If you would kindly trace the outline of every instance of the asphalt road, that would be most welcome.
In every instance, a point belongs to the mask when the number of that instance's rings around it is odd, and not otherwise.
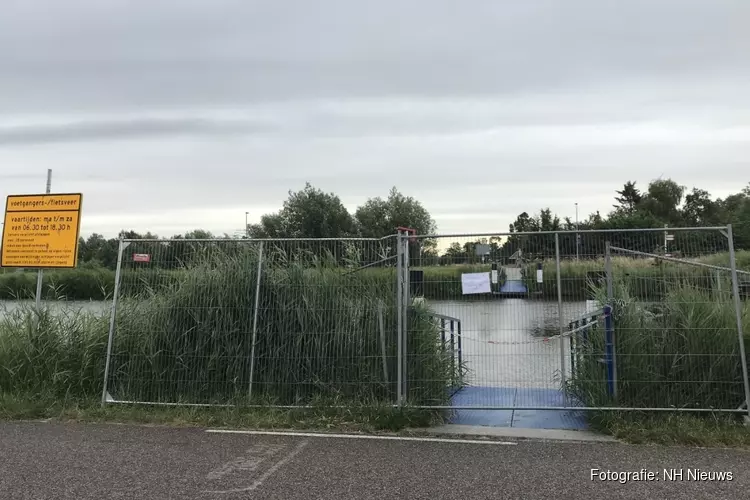
[[[452,499],[535,498],[574,499],[593,498],[738,499],[750,496],[750,453],[740,451],[634,446],[612,443],[588,443],[521,441],[511,445],[432,442],[208,433],[204,430],[116,425],[29,423],[0,423],[0,498],[9,500],[36,499],[74,500],[131,499],[377,499]],[[591,468],[619,472],[644,470],[656,474],[653,481],[591,480]],[[732,480],[689,480],[688,469],[700,469],[704,472],[732,472]],[[683,480],[666,481],[663,469],[677,469],[683,472]]]

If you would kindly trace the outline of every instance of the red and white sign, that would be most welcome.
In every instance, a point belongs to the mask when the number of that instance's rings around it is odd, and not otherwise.
[[[150,255],[148,254],[141,254],[135,253],[137,254],[133,254],[133,261],[136,262],[150,262]]]

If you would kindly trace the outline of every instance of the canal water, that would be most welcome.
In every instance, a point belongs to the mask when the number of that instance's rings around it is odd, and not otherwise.
[[[428,300],[427,304],[437,313],[459,319],[461,324],[463,362],[468,370],[466,381],[468,385],[482,387],[505,387],[521,389],[556,389],[560,387],[561,367],[565,368],[566,377],[570,374],[570,346],[568,338],[549,338],[559,334],[560,318],[557,302],[522,298],[485,301],[438,301]],[[595,301],[564,302],[562,316],[565,328],[573,320],[596,308]]]
[[[108,314],[111,305],[111,301],[46,301],[42,304],[47,308],[54,312],[58,312],[63,313],[68,312],[85,311],[98,314]],[[0,313],[7,313],[24,308],[33,308],[36,303],[32,300],[23,300],[19,301],[5,300],[0,300]]]

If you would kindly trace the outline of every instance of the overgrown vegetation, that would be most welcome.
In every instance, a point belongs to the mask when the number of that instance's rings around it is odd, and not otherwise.
[[[730,286],[732,282],[726,283],[730,271],[718,271],[703,267],[693,266],[683,263],[676,263],[656,258],[638,258],[615,256],[612,260],[613,276],[627,286],[629,295],[642,300],[661,300],[667,291],[672,289],[674,283],[688,284],[706,291],[720,289],[721,285]],[[582,300],[592,297],[590,283],[604,276],[605,264],[603,258],[579,260],[570,259],[561,261],[561,282],[563,298],[570,300]],[[541,291],[544,297],[557,297],[556,266],[554,259],[547,259],[542,262],[545,279],[541,285],[536,283],[536,262],[525,265],[525,280],[529,290]],[[697,262],[729,269],[730,264],[728,251],[691,259]],[[737,251],[736,256],[736,265],[739,270],[750,271],[750,251]],[[750,281],[750,276],[740,275],[740,281]]]
[[[212,254],[195,261],[192,266],[159,285],[146,284],[134,276],[123,281],[124,297],[118,308],[108,388],[114,399],[129,401],[302,405],[321,405],[323,401],[339,401],[355,407],[391,404],[396,400],[397,363],[395,277],[382,273],[343,273],[323,259],[304,265],[282,252],[272,253],[263,272],[256,310],[257,254],[250,250],[231,256]],[[108,330],[107,315],[78,312],[59,314],[22,307],[5,314],[0,321],[0,393],[44,394],[59,399],[89,401],[100,395]],[[409,403],[438,405],[447,403],[449,387],[458,377],[457,369],[442,349],[439,332],[422,305],[416,307],[410,317],[409,374],[413,383]]]
[[[745,400],[734,304],[730,292],[710,293],[687,281],[675,282],[659,302],[650,302],[634,297],[632,281],[615,280],[614,286],[614,322],[616,326],[617,398],[613,398],[607,391],[607,374],[605,364],[600,361],[605,351],[603,325],[596,325],[579,347],[575,373],[571,381],[570,391],[586,406],[618,406],[636,408],[703,408],[732,409],[739,408]],[[750,331],[750,308],[746,304],[743,313],[744,331]],[[594,292],[599,303],[607,303],[606,291],[598,286]]]

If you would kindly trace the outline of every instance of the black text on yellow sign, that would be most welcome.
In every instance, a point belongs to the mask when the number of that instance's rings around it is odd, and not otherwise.
[[[28,268],[75,268],[77,261],[82,194],[70,194],[12,195],[7,198],[0,256],[0,266],[5,267]]]

